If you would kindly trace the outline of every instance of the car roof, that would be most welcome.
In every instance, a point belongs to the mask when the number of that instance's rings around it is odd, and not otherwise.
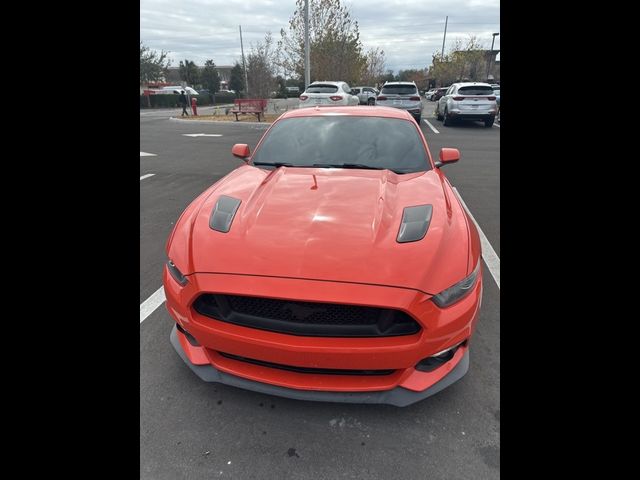
[[[310,107],[296,109],[287,111],[280,116],[278,120],[289,118],[302,117],[340,116],[380,117],[389,118],[407,119],[414,121],[412,116],[405,110],[390,107],[378,106],[363,107],[359,106],[349,106],[319,107]]]
[[[453,84],[459,87],[462,86],[484,86],[491,87],[491,84],[484,82],[458,82]]]
[[[389,85],[411,85],[416,86],[415,82],[409,81],[392,81],[394,82],[388,81],[390,82],[385,82],[384,86]]]
[[[343,81],[315,81],[308,85],[311,86],[315,84],[322,84],[341,85],[347,83]]]

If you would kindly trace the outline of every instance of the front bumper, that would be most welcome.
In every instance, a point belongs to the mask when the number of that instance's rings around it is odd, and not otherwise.
[[[421,360],[471,337],[479,315],[482,293],[482,277],[469,295],[457,303],[444,309],[437,308],[429,295],[406,289],[392,287],[297,279],[220,274],[194,274],[189,276],[189,283],[182,288],[164,268],[164,283],[167,309],[179,326],[193,337],[193,344],[179,330],[175,335],[182,348],[180,354],[194,370],[215,372],[201,377],[209,381],[218,381],[254,390],[296,398],[321,399],[370,403],[408,404],[435,393],[464,375],[467,343],[460,347],[451,360],[430,372],[416,370],[415,366]],[[287,291],[295,298],[311,302],[380,306],[404,311],[412,315],[423,327],[419,332],[411,335],[369,338],[311,337],[277,333],[225,322],[201,315],[192,307],[195,300],[202,292],[216,292],[220,294],[239,294],[248,292],[257,297],[282,298]],[[355,375],[292,371],[270,367],[266,364],[312,369],[393,370],[389,374]],[[233,356],[263,362],[262,365],[240,360]],[[399,395],[402,400],[394,400]]]
[[[189,351],[191,345],[183,334],[174,325],[170,337],[171,342],[176,351],[182,359],[196,375],[205,382],[215,382],[261,393],[300,400],[345,403],[372,404],[387,404],[404,407],[424,399],[441,391],[460,379],[467,373],[469,366],[469,355],[467,347],[462,351],[458,361],[443,378],[425,390],[417,392],[399,386],[390,390],[382,391],[349,392],[333,391],[298,390],[255,381],[229,374],[217,369],[210,364],[202,365],[195,365],[185,353],[184,344]],[[455,357],[448,363],[454,363]]]

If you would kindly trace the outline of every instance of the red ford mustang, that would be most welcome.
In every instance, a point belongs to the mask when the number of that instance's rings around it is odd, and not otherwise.
[[[263,136],[252,155],[247,144],[235,144],[231,153],[247,162],[207,189],[183,212],[167,243],[167,261],[163,277],[167,309],[177,322],[171,334],[172,344],[189,367],[202,379],[284,397],[321,401],[407,405],[434,394],[461,378],[468,371],[469,341],[478,318],[482,292],[481,248],[477,230],[439,167],[460,158],[457,149],[442,148],[439,161],[434,163],[419,127],[406,111],[384,107],[332,107],[290,111],[282,115]]]

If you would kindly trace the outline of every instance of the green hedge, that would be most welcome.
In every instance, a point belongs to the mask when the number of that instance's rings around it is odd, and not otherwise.
[[[146,96],[140,94],[140,108],[144,109],[149,108],[180,108],[179,99],[179,95],[175,94],[158,94]],[[232,94],[226,94],[217,93],[215,96],[215,104],[232,104],[236,97]],[[211,99],[209,95],[197,95],[197,106],[208,106],[212,104]]]

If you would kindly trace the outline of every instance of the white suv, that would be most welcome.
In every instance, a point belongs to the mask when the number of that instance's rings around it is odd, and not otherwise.
[[[340,81],[336,82],[330,81],[318,81],[310,84],[303,93],[299,97],[300,103],[299,108],[318,106],[338,106],[359,105],[359,98],[351,94],[351,90],[348,84]]]
[[[485,127],[491,127],[497,114],[498,109],[492,85],[487,83],[473,82],[453,83],[447,91],[438,101],[436,105],[435,112],[438,119],[443,121],[443,125],[448,126],[455,118],[459,119],[480,120],[484,121]]]
[[[383,86],[380,93],[376,99],[376,105],[383,106],[393,107],[405,110],[412,114],[417,123],[420,124],[422,107],[421,98],[416,85],[414,82],[386,82]]]

